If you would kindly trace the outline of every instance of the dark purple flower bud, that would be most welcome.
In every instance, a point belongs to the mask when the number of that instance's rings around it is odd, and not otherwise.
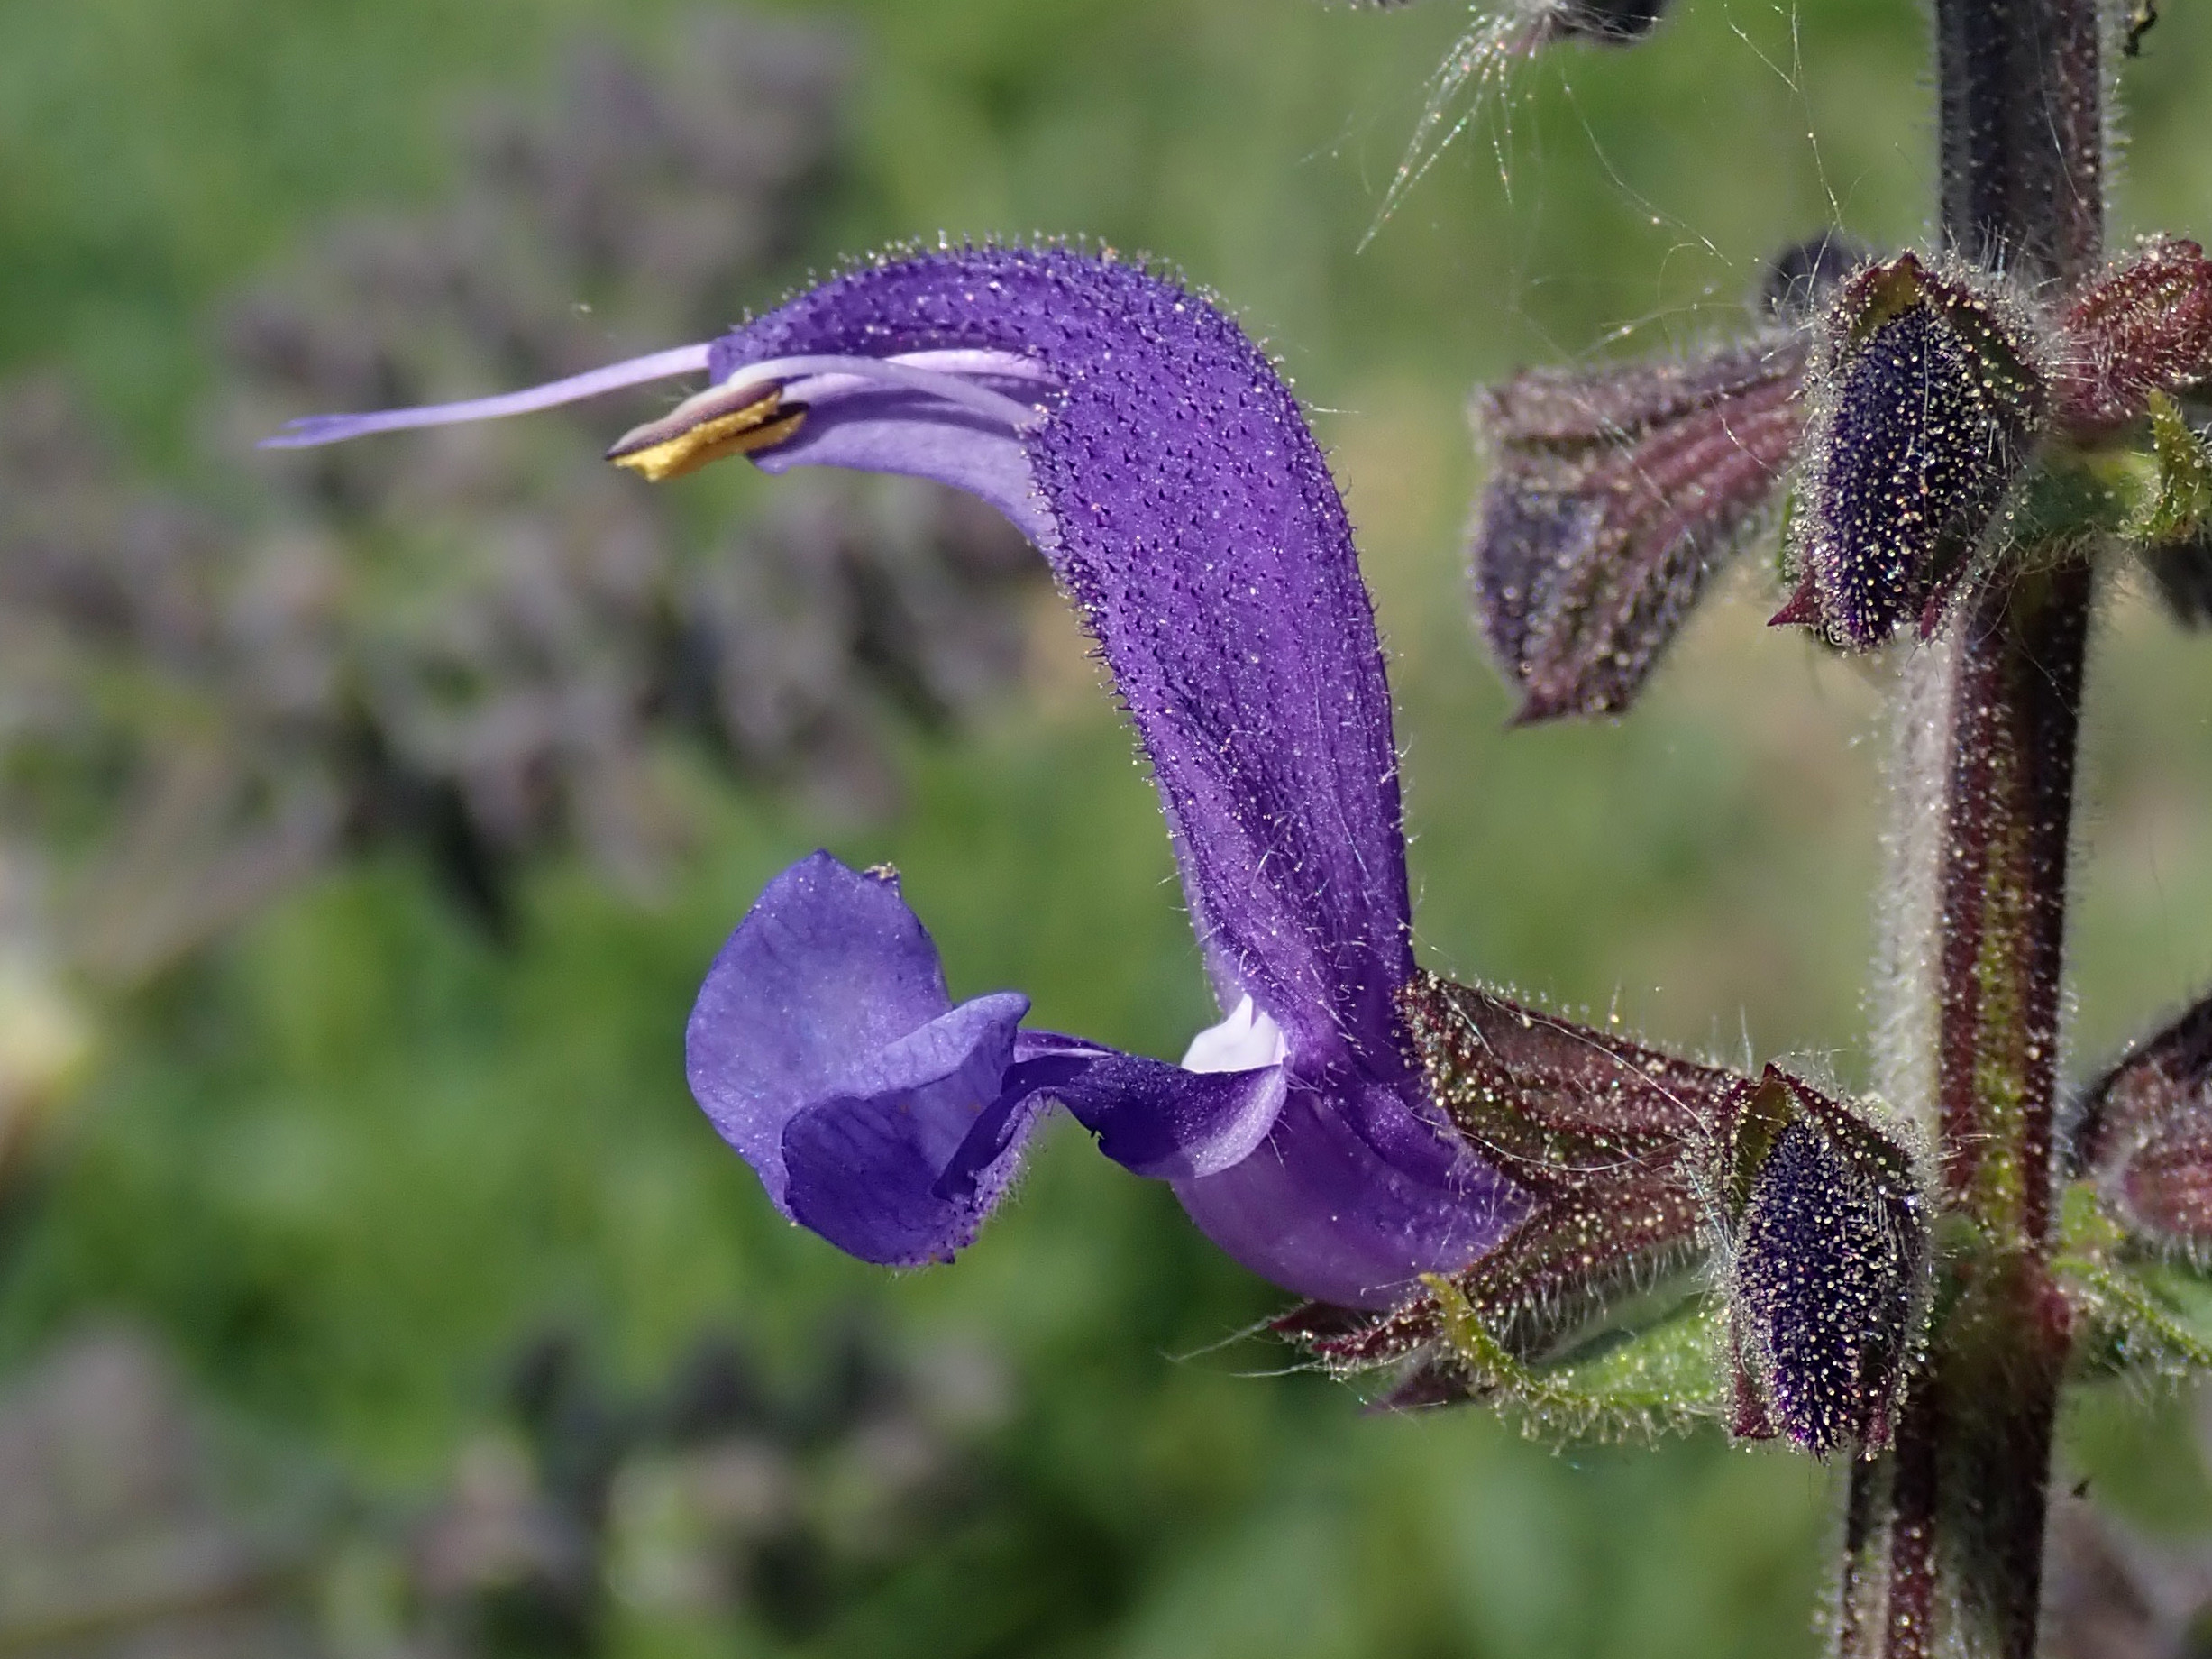
[[[2212,263],[2197,243],[2161,236],[2144,239],[2134,254],[2084,288],[2062,314],[2052,388],[2054,418],[2073,435],[2094,437],[2143,417],[2153,392],[2175,390],[2203,380],[2212,370]]]
[[[1758,310],[1769,319],[1794,325],[1812,323],[1825,306],[1837,287],[1858,270],[1872,262],[1873,251],[1840,230],[1831,228],[1786,249],[1770,261],[1762,278],[1758,295]]]
[[[2125,1226],[2153,1242],[2192,1247],[2212,1244],[2212,999],[2208,997],[2151,1039],[2135,1046],[2089,1090],[2073,1140],[2077,1169],[2093,1179]]]
[[[1678,362],[1640,363],[1593,372],[1534,370],[1477,394],[1471,415],[1494,466],[1472,535],[1469,563],[1478,619],[1503,672],[1522,690],[1518,722],[1625,710],[1716,571],[1767,509],[1802,435],[1805,348],[1799,336],[1771,335]]]
[[[1871,649],[1915,619],[1924,637],[1933,631],[1947,597],[1968,567],[1986,528],[2034,445],[2046,399],[2024,327],[2003,303],[1907,253],[1859,272],[1842,286],[1823,323],[1810,378],[1814,411],[1806,447],[1808,472],[1796,532],[1805,588],[1775,620],[1816,624],[1842,643]]]
[[[1757,1090],[1743,1096],[1716,1145],[1719,1198],[1732,1224],[1732,1256],[1728,1279],[1737,1383],[1736,1434],[1750,1439],[1782,1434],[1819,1457],[1852,1446],[1870,1453],[1888,1444],[1923,1306],[1929,1258],[1929,1220],[1915,1159],[1899,1133],[1881,1128],[1770,1066]]]

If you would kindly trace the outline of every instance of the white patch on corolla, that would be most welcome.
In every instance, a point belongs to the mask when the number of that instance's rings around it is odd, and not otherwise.
[[[1244,1071],[1281,1063],[1288,1045],[1282,1031],[1266,1013],[1258,1011],[1248,993],[1223,1021],[1195,1034],[1180,1064],[1187,1071],[1204,1073]]]

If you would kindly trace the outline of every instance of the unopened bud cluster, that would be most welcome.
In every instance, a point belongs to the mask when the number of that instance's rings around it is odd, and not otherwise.
[[[2158,237],[2057,303],[2020,291],[2004,277],[1906,252],[1879,261],[1837,232],[1787,249],[1770,264],[1755,298],[1759,326],[1744,339],[1678,357],[1588,371],[1535,370],[1477,392],[1471,414],[1492,474],[1476,515],[1469,557],[1477,621],[1521,701],[1519,722],[1627,710],[1706,589],[1732,555],[1774,521],[1785,499],[1796,589],[1772,620],[1809,628],[1834,646],[1862,652],[1942,625],[1955,599],[1978,582],[2000,577],[2023,542],[2016,521],[2054,509],[2032,501],[2039,477],[2073,481],[2046,494],[2058,516],[2025,541],[2075,543],[2102,536],[2142,557],[2172,610],[2190,625],[2212,621],[2212,462],[2187,398],[2212,369],[2212,261],[2193,243]]]

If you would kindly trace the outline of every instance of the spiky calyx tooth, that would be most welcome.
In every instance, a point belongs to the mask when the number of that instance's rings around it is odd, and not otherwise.
[[[1752,1081],[1732,1070],[1680,1059],[1475,987],[1423,974],[1400,994],[1406,1027],[1433,1096],[1470,1149],[1504,1172],[1531,1199],[1529,1214],[1517,1228],[1452,1280],[1457,1293],[1513,1356],[1532,1360],[1573,1345],[1584,1330],[1697,1268],[1711,1242],[1699,1160],[1715,1126]],[[1363,1352],[1434,1328],[1432,1311],[1407,1308],[1356,1339]]]

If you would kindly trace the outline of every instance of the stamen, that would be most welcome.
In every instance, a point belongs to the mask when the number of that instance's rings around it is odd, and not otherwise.
[[[628,467],[635,456],[660,450],[690,432],[713,426],[727,435],[742,429],[729,423],[740,417],[751,416],[755,426],[775,415],[784,390],[782,384],[729,380],[689,397],[665,415],[637,426],[623,435],[607,450],[604,458]]]
[[[804,382],[809,394],[848,388],[835,383],[847,380],[899,385],[953,402],[1023,433],[1038,423],[1043,411],[976,382],[983,374],[1051,385],[1046,371],[1028,359],[1006,353],[964,350],[907,353],[885,358],[837,354],[799,355],[742,365],[724,378],[720,385],[672,411],[671,420],[691,403],[705,403],[729,390],[776,381],[796,400],[803,400],[798,386]],[[818,379],[832,383],[819,388],[810,383]]]
[[[772,390],[754,402],[693,425],[643,447],[630,446],[644,427],[624,438],[607,458],[655,483],[684,476],[719,458],[771,446],[786,439],[800,427],[807,411],[802,404],[779,415],[781,390]]]
[[[971,410],[1020,434],[1042,420],[1044,411],[983,386],[968,377],[985,375],[1051,386],[1051,380],[1037,364],[1009,353],[973,350],[948,350],[878,358],[839,354],[797,355],[741,365],[717,385],[687,399],[664,416],[634,428],[610,446],[606,458],[657,482],[684,475],[722,456],[769,448],[795,433],[809,404],[854,393],[873,384],[905,388]]]

